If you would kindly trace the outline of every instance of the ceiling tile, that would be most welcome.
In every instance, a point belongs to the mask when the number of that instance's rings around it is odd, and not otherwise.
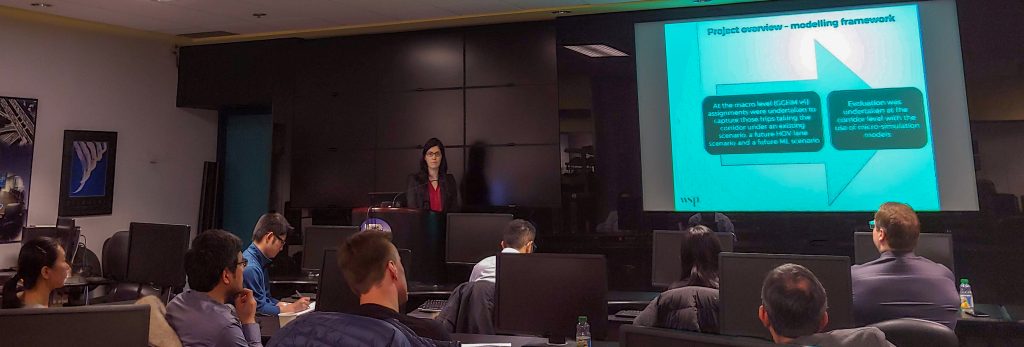
[[[509,3],[496,0],[431,0],[429,1],[424,1],[434,6],[448,11],[458,15],[470,15],[505,12],[520,10],[520,8]]]

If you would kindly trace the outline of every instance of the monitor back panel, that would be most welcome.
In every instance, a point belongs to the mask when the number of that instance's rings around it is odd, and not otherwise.
[[[314,226],[305,227],[303,231],[303,259],[302,268],[305,270],[320,270],[324,260],[324,250],[331,248],[336,248],[341,241],[359,232],[359,227],[355,226]]]
[[[150,283],[160,286],[183,287],[185,284],[184,255],[188,248],[190,229],[189,225],[178,225],[132,222],[129,228],[129,260],[127,274],[127,281],[141,283]]]
[[[604,255],[561,254],[548,254],[544,253],[522,254],[502,253],[497,256],[497,270],[494,319],[496,330],[503,333],[521,333],[541,336],[560,335],[571,339],[575,334],[575,325],[579,316],[587,316],[592,329],[592,335],[597,339],[603,339],[607,332],[607,283],[606,264]]]
[[[35,309],[0,310],[0,326],[3,332],[0,342],[1,346],[81,346],[85,347],[112,346],[146,346],[148,342],[150,307],[143,304],[131,304],[129,305],[100,305]]]
[[[316,311],[331,312],[352,313],[359,305],[359,296],[354,293],[347,283],[341,270],[336,261],[337,253],[337,249],[327,249],[324,253],[319,285],[317,295],[317,302]]]
[[[852,310],[852,294],[849,258],[844,256],[792,255],[745,253],[720,253],[720,322],[721,334],[726,335],[756,337],[770,339],[771,337],[758,318],[758,309],[761,304],[761,289],[763,281],[768,272],[780,265],[792,263],[804,266],[814,273],[827,292],[829,321],[826,331],[853,327]]]
[[[500,246],[505,228],[514,217],[510,214],[468,213],[449,213],[447,216],[446,263],[465,264],[474,264],[487,257],[494,255],[500,251]]]

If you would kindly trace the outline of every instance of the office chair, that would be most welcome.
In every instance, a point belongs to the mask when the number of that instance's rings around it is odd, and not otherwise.
[[[913,318],[901,318],[881,322],[869,325],[877,328],[883,331],[888,341],[899,347],[954,347],[958,346],[959,342],[958,338],[954,331],[943,325],[935,322]]]
[[[135,283],[126,282],[127,274],[129,239],[129,231],[118,231],[104,242],[102,252],[102,273],[104,277],[115,282],[106,288],[106,295],[95,300],[96,303],[109,302],[119,302],[123,301],[136,300],[145,295],[157,295],[158,293],[151,288]]]

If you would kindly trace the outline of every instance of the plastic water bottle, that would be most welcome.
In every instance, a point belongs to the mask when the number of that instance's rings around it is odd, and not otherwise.
[[[965,278],[960,280],[959,290],[959,294],[961,302],[960,307],[962,311],[967,312],[973,312],[974,308],[974,304],[972,290],[969,284],[968,279]]]
[[[576,347],[591,347],[591,339],[590,326],[587,322],[587,316],[578,316],[578,322],[576,328]]]

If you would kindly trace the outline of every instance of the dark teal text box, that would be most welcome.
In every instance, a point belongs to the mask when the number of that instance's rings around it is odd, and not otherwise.
[[[833,147],[842,150],[907,149],[921,148],[928,143],[927,123],[923,103],[923,95],[919,89],[911,87],[878,89],[834,91],[828,95],[829,118],[830,130]]]
[[[721,96],[708,96],[703,103],[704,143],[706,151],[712,155],[731,154],[805,152],[815,152],[820,150],[824,144],[820,97],[816,92],[796,92]]]

